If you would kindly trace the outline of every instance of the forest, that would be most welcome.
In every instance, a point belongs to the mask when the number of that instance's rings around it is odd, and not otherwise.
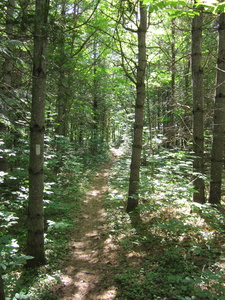
[[[225,187],[224,183],[225,107],[225,2],[220,0],[2,0],[0,4],[0,83],[0,300],[77,300],[225,300]]]

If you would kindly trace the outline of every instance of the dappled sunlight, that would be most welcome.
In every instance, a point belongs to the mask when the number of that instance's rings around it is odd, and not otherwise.
[[[124,184],[126,176],[125,160],[119,165],[113,167],[121,180],[115,180],[116,174],[111,182],[113,186],[110,192],[108,209],[113,217],[109,217],[113,236],[117,240],[121,255],[124,259],[120,274],[116,275],[118,286],[118,295],[123,299],[147,299],[146,294],[152,299],[170,299],[174,294],[174,299],[186,299],[190,294],[193,299],[205,299],[209,296],[213,299],[220,299],[219,295],[224,295],[224,235],[220,233],[224,225],[224,216],[217,210],[207,205],[198,205],[192,202],[192,186],[191,179],[192,174],[189,170],[184,174],[181,160],[172,161],[173,169],[171,167],[169,158],[165,157],[165,166],[161,164],[155,165],[154,175],[148,168],[143,167],[140,194],[140,201],[137,222],[130,215],[126,214],[121,206],[126,198]],[[163,175],[159,179],[159,174]]]
[[[109,188],[107,184],[109,172],[103,164],[102,169],[94,179],[93,186],[85,195],[83,209],[79,217],[80,221],[79,226],[75,232],[73,239],[70,243],[68,257],[64,264],[65,265],[61,277],[62,284],[55,288],[55,292],[62,300],[77,299],[106,300],[115,299],[116,295],[116,288],[112,285],[110,277],[113,273],[112,267],[118,265],[118,252],[119,248],[114,239],[107,234],[110,232],[110,223],[106,222],[108,215],[106,211],[103,207],[104,202]]]
[[[116,287],[112,287],[114,286],[111,287],[103,293],[101,294],[99,294],[97,299],[100,300],[111,300],[115,299],[115,298],[117,294],[117,292]]]
[[[97,190],[93,190],[95,191],[91,191],[90,193],[87,193],[92,196],[96,196],[101,192]]]
[[[190,187],[187,183],[186,189],[180,188],[179,181],[173,180],[173,174],[166,175],[154,185],[154,191],[144,187],[139,209],[136,214],[127,214],[125,210],[127,173],[126,162],[120,169],[116,162],[112,167],[109,178],[110,189],[107,181],[108,171],[99,172],[95,178],[92,189],[86,195],[83,211],[80,216],[79,226],[70,245],[69,256],[61,278],[62,284],[56,292],[62,300],[84,299],[95,300],[134,299],[141,293],[141,299],[145,299],[145,295],[169,295],[173,293],[183,296],[189,288],[192,294],[200,295],[213,292],[222,293],[224,285],[222,281],[223,277],[221,272],[225,267],[221,249],[224,247],[224,242],[218,235],[214,228],[222,217],[215,211],[210,211],[208,207],[201,206],[201,213],[198,212],[200,208],[188,200]],[[117,180],[116,172],[118,172],[119,180]],[[217,280],[220,286],[215,286]],[[101,204],[105,200],[105,207]],[[165,188],[168,180],[168,189]],[[175,176],[179,175],[176,170]]]

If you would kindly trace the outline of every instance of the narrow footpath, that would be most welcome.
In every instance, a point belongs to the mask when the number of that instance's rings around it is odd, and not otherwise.
[[[108,182],[110,167],[113,163],[113,159],[110,163],[106,163],[101,166],[93,181],[92,186],[86,194],[80,215],[80,220],[75,231],[75,236],[71,237],[69,259],[64,263],[65,267],[61,279],[62,283],[55,292],[61,300],[111,300],[116,298],[116,290],[113,284],[115,268],[119,263],[119,250],[113,240],[108,234],[109,230],[107,227],[107,213],[104,208],[104,204],[109,191]]]

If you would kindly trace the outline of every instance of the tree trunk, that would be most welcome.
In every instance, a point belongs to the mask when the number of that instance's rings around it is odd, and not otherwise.
[[[209,202],[212,204],[220,204],[221,194],[222,174],[224,159],[223,161],[224,145],[225,123],[225,13],[221,13],[219,17],[218,36],[219,34],[218,45],[218,49],[217,72],[217,81],[215,101],[214,108],[214,116],[213,139],[211,157],[211,174],[210,189]]]
[[[193,94],[193,144],[194,158],[193,167],[196,174],[194,180],[194,189],[197,191],[193,193],[193,201],[200,203],[204,203],[205,201],[204,188],[205,190],[204,180],[200,177],[204,172],[204,110],[203,76],[202,61],[202,26],[203,16],[200,10],[200,14],[195,16],[192,21],[192,74],[193,88],[192,86]]]
[[[6,91],[10,90],[12,86],[12,78],[13,64],[12,59],[10,56],[6,56],[3,66],[3,86]],[[6,25],[5,27],[7,36],[9,40],[13,39],[13,17],[15,6],[15,0],[8,0],[7,6],[6,17]]]
[[[140,3],[140,23],[138,29],[138,64],[137,68],[136,89],[135,117],[134,129],[133,136],[132,153],[130,169],[129,189],[128,194],[127,212],[133,211],[137,207],[138,203],[138,192],[139,184],[140,168],[142,145],[143,126],[144,112],[145,88],[145,81],[146,59],[146,42],[147,20],[147,11],[145,6],[141,0]]]
[[[64,67],[62,66],[60,66],[60,70],[58,86],[57,109],[57,126],[56,131],[57,135],[66,137],[67,134],[66,129],[67,127],[65,123],[66,123],[66,100],[65,94],[67,94],[66,90],[65,81],[65,74]],[[59,136],[59,143],[57,149],[57,151],[61,151],[60,138]]]
[[[98,44],[95,39],[93,45],[93,105],[92,103],[93,119],[92,131],[91,140],[91,145],[90,149],[92,154],[97,153],[100,151],[99,146],[98,144],[100,139],[99,134],[100,133],[99,129],[100,118],[99,107],[100,105],[99,100],[99,78],[97,73],[98,65]]]
[[[60,31],[58,35],[58,44],[60,60],[59,63],[59,77],[58,84],[57,107],[57,126],[55,131],[56,133],[56,138],[57,164],[55,168],[55,173],[57,174],[59,170],[63,163],[62,164],[63,141],[63,137],[67,137],[67,116],[66,118],[67,112],[67,108],[69,99],[68,94],[68,89],[66,79],[67,81],[66,74],[66,68],[65,64],[67,59],[65,49],[65,28],[66,0],[61,0],[61,24]]]
[[[37,267],[37,266],[45,263],[44,240],[44,222],[43,199],[43,194],[44,176],[43,172],[44,164],[44,122],[46,86],[46,57],[47,35],[47,23],[49,4],[49,0],[36,0],[36,6],[34,24],[35,22],[34,39],[33,66],[32,99],[30,134],[30,154],[29,177],[29,192],[28,217],[27,254],[35,257],[31,260],[28,260],[27,265],[29,267]]]
[[[59,42],[58,40],[59,46],[59,53],[60,57],[59,70],[58,92],[57,101],[57,110],[58,108],[57,117],[57,122],[58,124],[56,129],[56,133],[61,136],[66,136],[67,134],[66,129],[67,127],[65,123],[66,123],[66,108],[68,99],[67,95],[66,76],[66,69],[65,64],[66,60],[65,45],[65,38],[64,25],[66,21],[65,20],[65,11],[66,9],[65,4],[66,6],[65,0],[61,0],[61,14],[62,22],[60,31],[59,36]],[[60,138],[59,136],[59,142],[57,145],[57,151],[61,151],[62,150]]]
[[[171,22],[171,89],[169,93],[168,92],[168,96],[167,103],[168,101],[167,110],[167,116],[168,120],[166,126],[165,134],[167,138],[166,145],[167,148],[171,149],[174,147],[175,139],[175,133],[174,118],[175,98],[175,76],[176,72],[175,65],[176,56],[175,49],[175,19],[172,19]]]
[[[2,94],[3,100],[5,96],[7,98],[11,97],[10,92],[12,88],[12,80],[13,64],[12,59],[10,56],[6,55],[2,68]],[[15,5],[15,1],[13,0],[8,0],[7,3],[6,19],[5,28],[8,40],[14,39],[13,38],[13,17]],[[0,154],[0,171],[8,172],[8,163],[7,158],[4,152],[5,146],[6,148],[5,143],[1,145]],[[1,119],[5,120],[5,116],[7,113],[7,107],[5,103],[1,101],[2,110],[0,114]],[[4,122],[0,121],[0,136],[3,137],[3,134],[7,132],[7,127]]]

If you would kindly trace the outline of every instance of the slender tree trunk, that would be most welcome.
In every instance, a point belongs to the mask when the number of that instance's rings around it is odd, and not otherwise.
[[[203,78],[202,59],[202,26],[203,16],[200,10],[200,14],[195,16],[192,21],[192,62],[193,100],[193,143],[194,159],[193,166],[194,170],[197,174],[194,179],[194,189],[197,191],[193,193],[193,201],[200,203],[204,203],[205,201],[204,188],[205,190],[204,180],[200,177],[204,172],[204,110]]]
[[[56,133],[56,140],[57,160],[57,164],[55,167],[55,173],[57,174],[62,164],[63,141],[63,137],[67,137],[67,128],[66,123],[67,121],[66,116],[66,112],[67,114],[66,108],[68,100],[68,94],[66,80],[66,71],[65,64],[66,60],[65,45],[65,35],[64,28],[66,20],[65,21],[66,5],[66,0],[61,0],[61,24],[58,41],[58,45],[60,58],[59,67],[58,92],[57,97],[57,126],[55,131]]]
[[[11,98],[10,91],[12,88],[12,78],[13,64],[12,59],[11,57],[6,55],[2,68],[2,96],[7,98]],[[13,38],[13,18],[15,5],[15,1],[13,0],[8,0],[7,3],[6,19],[5,28],[8,40],[14,39]],[[0,160],[0,171],[2,171],[6,172],[8,169],[8,163],[6,155],[4,154],[4,150],[5,144],[1,144],[0,148],[1,146],[0,153],[1,151]],[[7,130],[7,127],[4,122],[0,121],[0,134],[2,137],[4,132],[5,134]],[[1,105],[3,109],[3,110],[0,115],[3,113],[7,111],[6,105],[2,102],[1,101]]]
[[[224,162],[224,152],[225,120],[225,13],[221,13],[219,17],[218,36],[219,34],[218,45],[218,49],[217,72],[217,81],[215,101],[214,108],[214,116],[213,139],[211,157],[211,176],[210,189],[209,202],[212,204],[220,204],[221,195],[222,173]]]
[[[98,146],[99,136],[99,116],[100,118],[99,111],[99,90],[98,92],[99,87],[97,71],[98,65],[97,59],[98,45],[96,41],[94,41],[93,48],[93,103],[92,107],[93,111],[93,124],[92,128],[91,145],[91,149],[90,149],[93,154],[99,151],[100,150]]]
[[[147,11],[145,6],[141,0],[140,2],[140,24],[138,28],[138,64],[137,68],[136,91],[135,116],[135,119],[133,136],[132,155],[131,160],[130,171],[129,188],[128,195],[127,212],[133,211],[137,207],[138,203],[138,192],[139,184],[140,168],[142,145],[143,126],[144,112],[145,88],[145,81],[146,59],[146,42],[147,20]]]
[[[31,119],[30,130],[30,154],[29,177],[29,192],[28,217],[27,254],[35,257],[31,260],[28,260],[27,267],[36,267],[45,263],[44,240],[44,222],[43,199],[43,194],[44,176],[43,172],[44,158],[44,122],[46,86],[46,57],[47,35],[47,23],[49,4],[49,0],[36,0],[36,7],[34,21],[35,26],[34,33],[33,68],[32,99]]]
[[[166,131],[167,140],[166,144],[167,148],[171,148],[171,150],[174,146],[175,140],[175,134],[174,117],[175,97],[175,75],[176,71],[175,66],[176,55],[175,50],[175,19],[172,19],[171,24],[171,90],[168,97],[168,119]]]
[[[185,105],[188,111],[191,106],[192,106],[193,102],[190,96],[190,85],[192,78],[189,74],[190,74],[190,70],[191,66],[190,59],[187,59],[189,60],[185,63],[187,64],[184,70],[184,76],[185,94]],[[191,137],[193,140],[193,132],[191,136],[191,132],[190,128],[192,128],[193,120],[193,118],[190,118],[189,114],[187,113],[185,113],[183,117],[184,123],[182,141],[183,139],[182,144],[185,149],[187,145],[187,143],[190,139]],[[191,77],[191,81],[190,79]]]
[[[66,102],[65,96],[66,90],[64,84],[65,86],[65,72],[63,69],[63,65],[60,69],[59,80],[58,84],[57,111],[58,109],[57,116],[57,125],[58,123],[56,130],[57,135],[62,136],[66,136],[65,114],[66,113],[65,108],[65,100]],[[59,138],[59,142],[57,145],[57,151],[61,151],[60,136]]]
[[[3,85],[6,90],[7,90],[11,89],[12,83],[12,76],[13,66],[12,59],[8,56],[6,56],[3,66]],[[6,32],[8,39],[12,39],[13,29],[13,17],[15,5],[15,0],[8,0],[7,6],[6,19],[6,27],[5,25]]]
[[[65,48],[65,35],[64,31],[65,15],[65,11],[66,9],[65,4],[66,4],[65,0],[61,0],[61,17],[62,21],[61,28],[59,35],[59,53],[60,57],[59,72],[58,90],[57,103],[57,107],[58,111],[57,116],[57,122],[58,124],[56,129],[56,133],[60,136],[66,136],[66,112],[66,107],[68,99],[67,98],[66,78],[65,61],[66,57]],[[59,136],[59,141],[57,145],[57,151],[61,151],[62,149],[60,141],[60,137]]]

